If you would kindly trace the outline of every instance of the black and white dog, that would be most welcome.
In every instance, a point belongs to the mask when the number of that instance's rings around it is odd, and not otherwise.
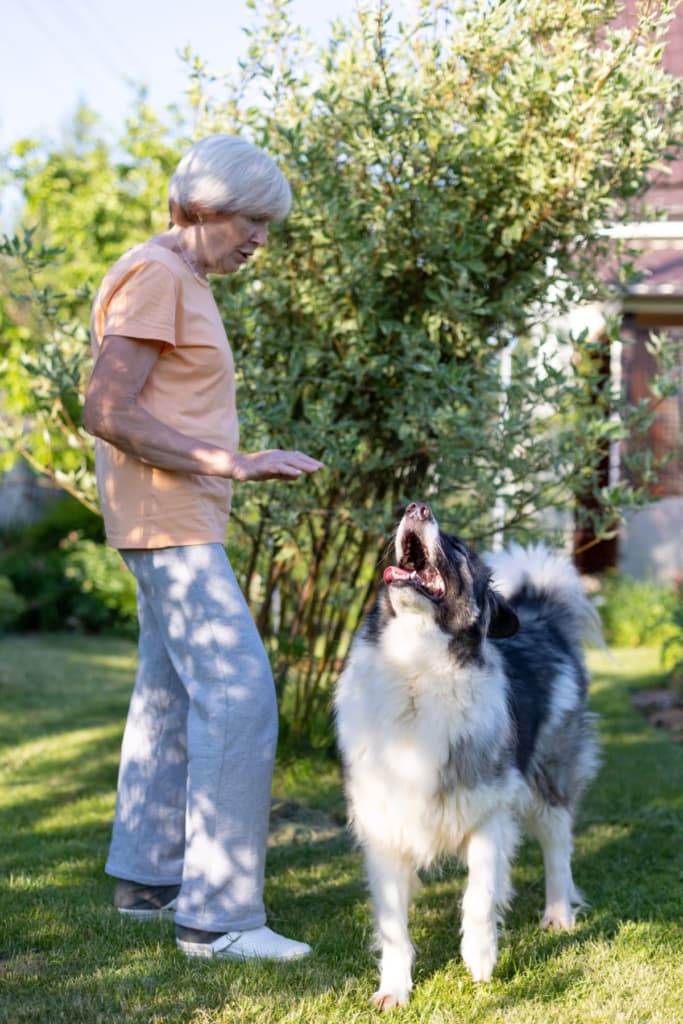
[[[396,532],[396,564],[384,570],[384,589],[353,642],[335,697],[336,723],[352,826],[364,850],[381,954],[381,979],[372,1001],[382,1010],[406,1003],[411,989],[413,951],[407,927],[408,909],[417,871],[444,856],[457,854],[467,863],[468,877],[462,908],[462,956],[475,981],[489,981],[497,959],[497,922],[511,895],[510,866],[522,825],[540,840],[544,855],[547,896],[541,927],[571,929],[581,900],[571,876],[572,823],[579,796],[597,769],[597,747],[586,703],[587,677],[581,639],[598,621],[572,564],[544,547],[510,549],[483,561],[458,538],[441,532],[427,504],[410,504]]]

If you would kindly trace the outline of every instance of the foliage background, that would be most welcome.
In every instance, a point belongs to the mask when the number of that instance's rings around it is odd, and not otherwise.
[[[602,269],[609,258],[627,272],[628,254],[613,253],[602,232],[612,221],[634,214],[651,172],[681,137],[680,85],[660,68],[662,33],[672,14],[668,2],[645,2],[635,28],[614,30],[615,3],[526,0],[480,4],[419,0],[404,23],[395,22],[382,2],[364,7],[352,25],[337,24],[326,47],[316,52],[290,21],[287,0],[253,4],[247,52],[238,75],[219,81],[208,75],[199,56],[186,52],[195,123],[162,122],[141,104],[116,147],[106,147],[85,110],[63,148],[46,154],[30,139],[15,149],[10,165],[27,196],[25,227],[2,250],[10,281],[0,297],[6,420],[11,446],[95,507],[90,442],[80,425],[80,402],[87,369],[88,304],[103,272],[125,247],[165,227],[165,185],[180,153],[193,138],[214,131],[245,133],[277,158],[293,184],[295,207],[255,266],[213,285],[237,358],[244,448],[297,447],[323,459],[327,470],[303,484],[240,485],[228,546],[272,655],[287,724],[313,737],[329,679],[373,590],[392,526],[407,499],[431,500],[443,524],[477,543],[529,535],[539,530],[539,512],[572,504],[575,494],[593,495],[597,530],[610,531],[626,507],[641,500],[652,471],[647,451],[629,469],[629,482],[605,488],[598,472],[608,445],[644,428],[659,397],[672,392],[670,350],[659,342],[662,376],[641,408],[629,408],[604,372],[604,338],[557,337],[556,317],[578,303],[606,297]],[[511,380],[502,386],[507,358]]]

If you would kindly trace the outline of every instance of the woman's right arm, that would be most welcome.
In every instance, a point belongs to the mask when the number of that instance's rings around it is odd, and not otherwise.
[[[140,393],[161,352],[164,342],[135,339],[109,334],[104,338],[87,391],[83,417],[84,429],[141,461],[165,470],[231,478],[237,480],[296,479],[303,474],[317,471],[323,464],[301,452],[293,451],[271,450],[247,454],[231,452],[216,446],[198,441],[158,420],[145,410],[139,400]]]

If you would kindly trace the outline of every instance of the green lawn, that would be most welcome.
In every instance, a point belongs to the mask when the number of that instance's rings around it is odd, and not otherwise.
[[[144,925],[121,921],[111,905],[111,884],[102,873],[113,807],[119,742],[134,668],[133,645],[118,639],[56,636],[5,638],[0,641],[0,1017],[1,1024],[93,1024],[113,1022],[218,1024],[222,1022],[285,1022],[353,1024],[378,1018],[368,1003],[376,982],[369,911],[359,857],[339,825],[344,810],[337,770],[331,762],[303,762],[278,768],[266,899],[272,926],[314,945],[315,955],[297,965],[271,966],[187,961],[175,950],[171,923]],[[578,1024],[582,1022],[672,1024],[683,1020],[683,747],[654,732],[629,705],[629,690],[661,683],[657,651],[641,650],[594,655],[593,707],[600,713],[604,747],[604,769],[585,804],[576,842],[575,875],[591,904],[573,935],[541,933],[537,927],[543,898],[539,851],[531,844],[523,846],[514,874],[517,896],[507,919],[495,981],[489,986],[473,985],[459,958],[459,900],[464,876],[451,866],[429,877],[412,911],[412,933],[418,950],[413,1001],[392,1016],[395,1021]]]

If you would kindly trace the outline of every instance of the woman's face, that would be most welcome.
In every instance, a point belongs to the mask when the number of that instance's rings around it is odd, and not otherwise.
[[[199,268],[208,273],[223,275],[237,271],[253,254],[257,247],[265,245],[268,239],[268,221],[252,219],[240,213],[219,215],[187,229],[187,247]]]

